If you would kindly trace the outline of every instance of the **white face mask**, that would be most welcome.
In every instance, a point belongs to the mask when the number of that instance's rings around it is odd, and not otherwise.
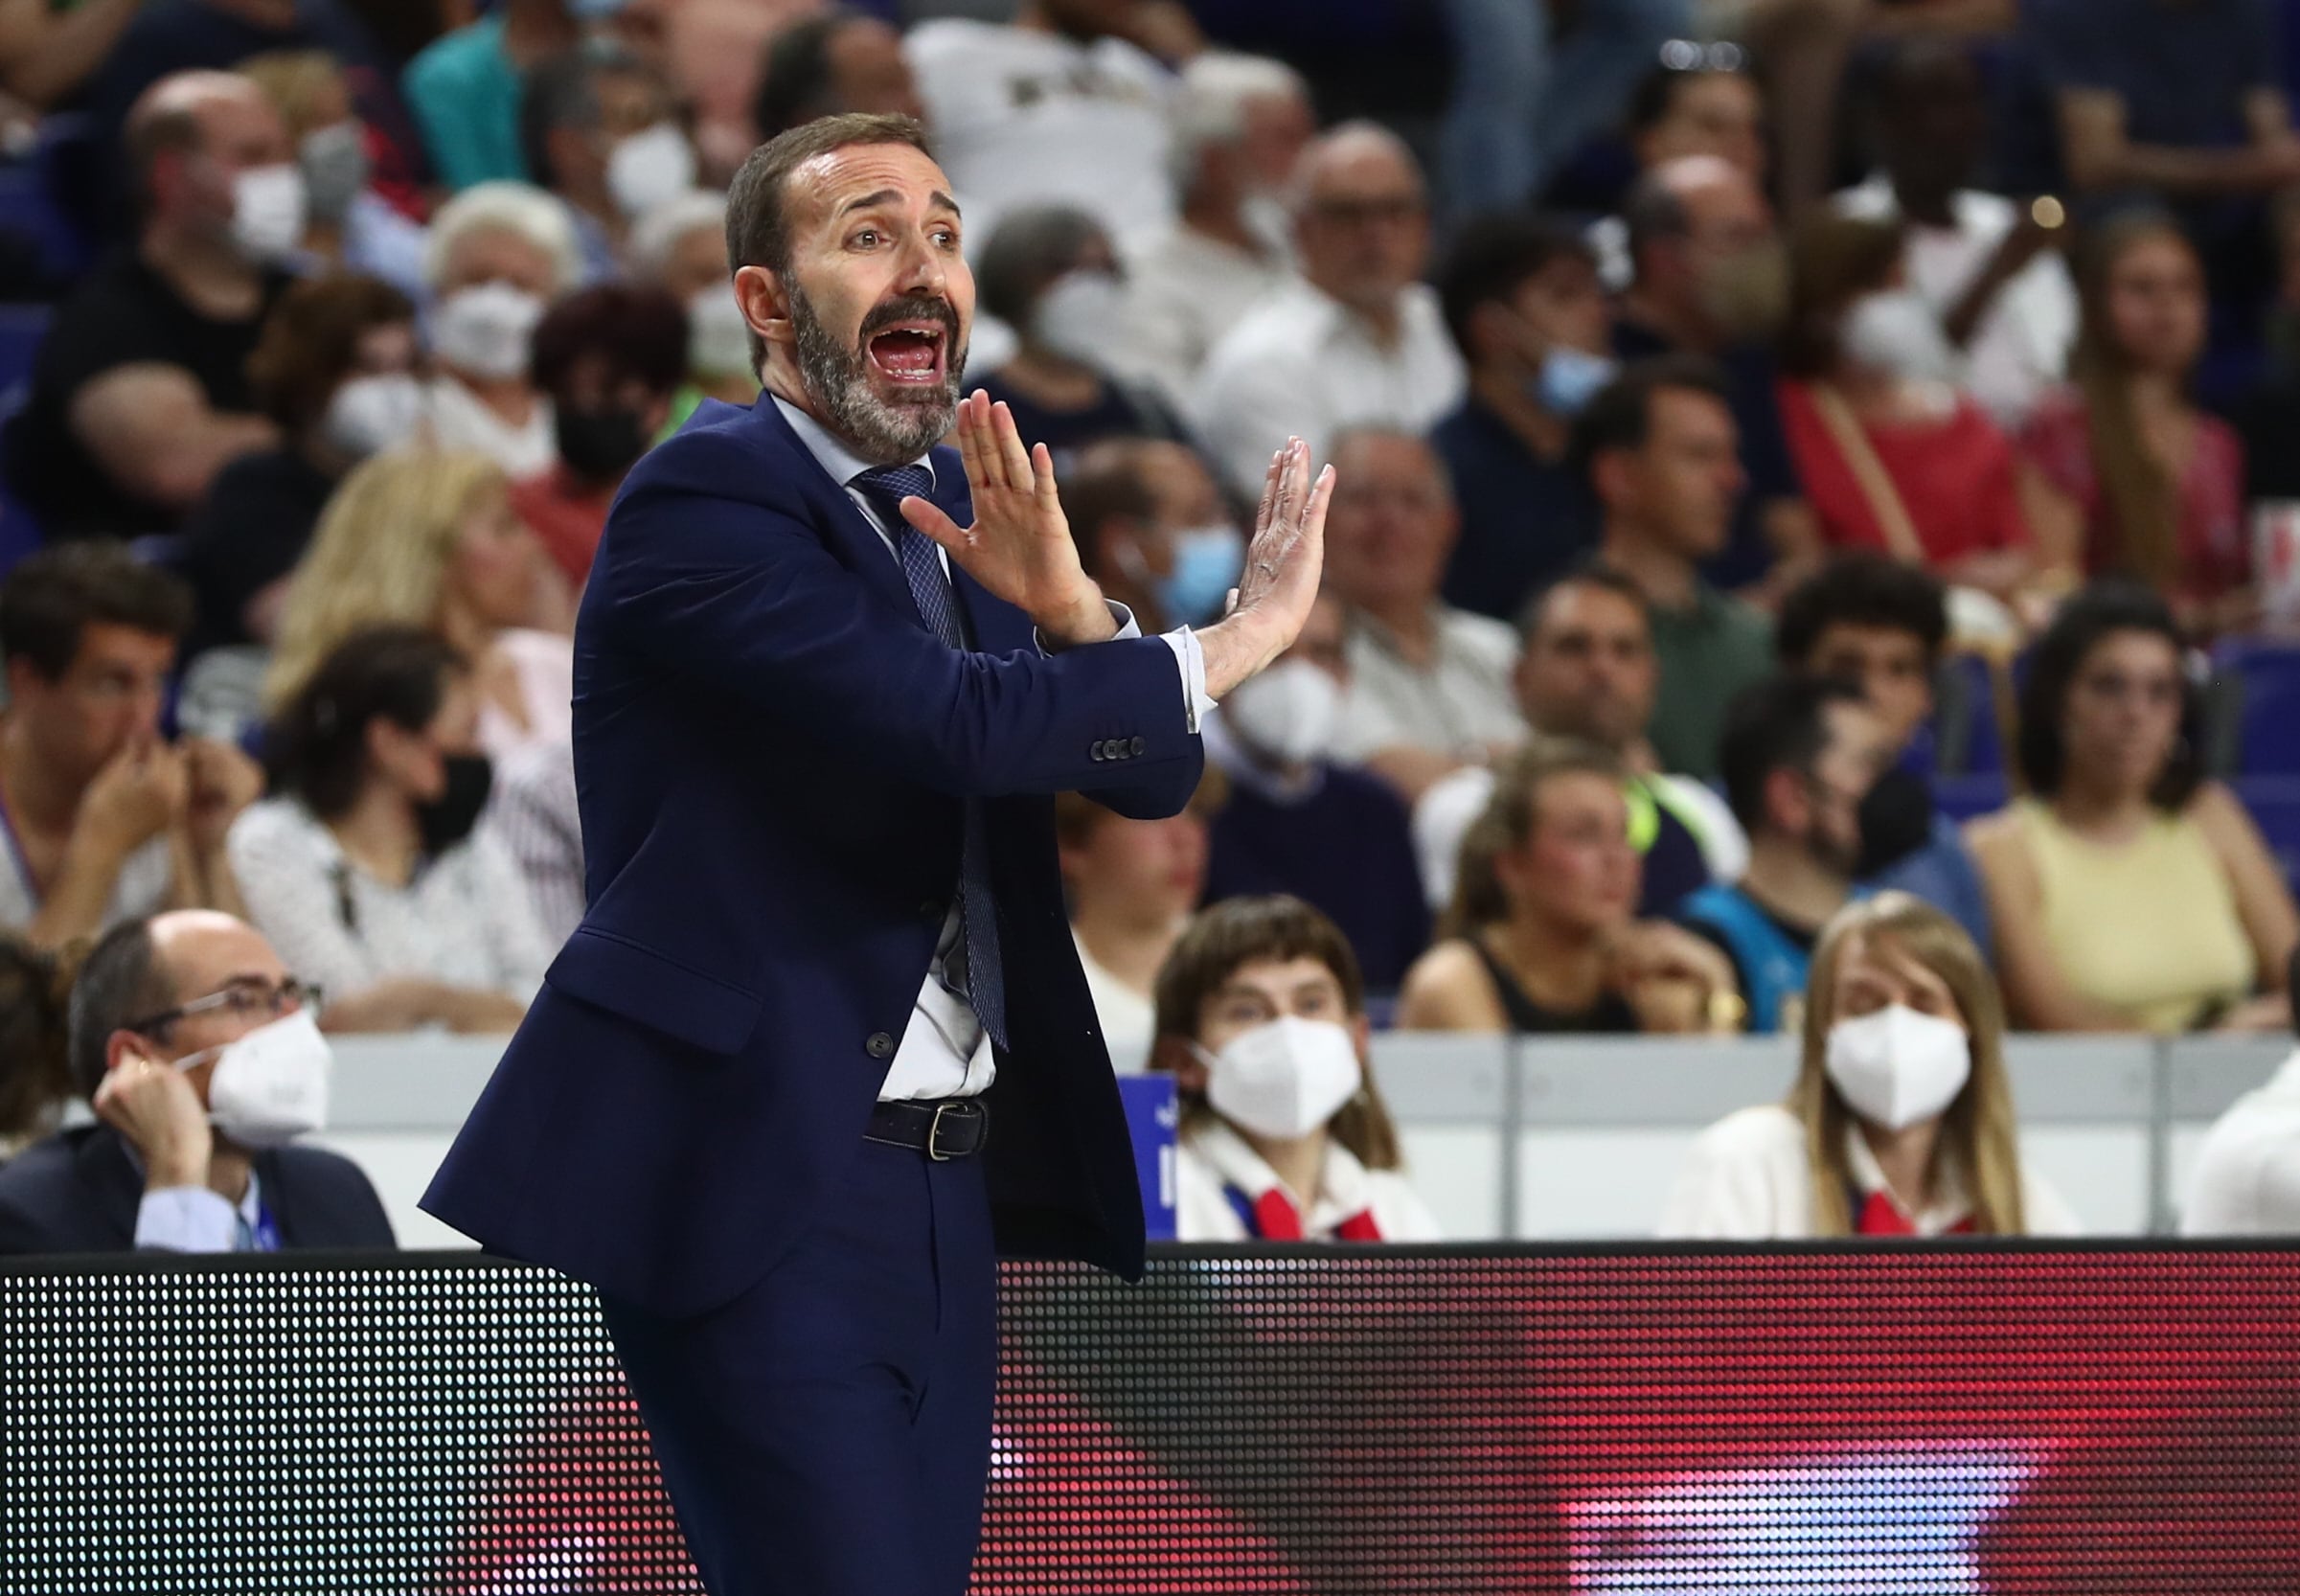
[[[307,191],[302,171],[292,164],[283,163],[239,171],[233,182],[234,207],[230,235],[237,249],[250,263],[264,264],[280,262],[293,256],[301,245],[306,229],[307,213]]]
[[[609,194],[626,218],[634,220],[662,200],[686,192],[695,185],[696,160],[693,147],[677,125],[662,121],[618,141],[610,152],[605,174]]]
[[[1899,1130],[1945,1113],[1970,1078],[1970,1037],[1958,1022],[1895,1004],[1868,1015],[1836,1022],[1826,1037],[1825,1072],[1856,1115],[1888,1130]]]
[[[434,350],[446,364],[478,378],[500,380],[518,376],[528,369],[530,336],[546,309],[542,299],[507,283],[492,282],[458,290],[439,304],[432,327]]]
[[[1116,339],[1125,293],[1118,277],[1102,270],[1080,270],[1067,273],[1051,285],[1041,295],[1032,312],[1032,330],[1035,341],[1051,353],[1100,369],[1106,363],[1106,353]]]
[[[1956,354],[1931,308],[1916,291],[1903,289],[1868,295],[1856,302],[1847,313],[1840,336],[1845,355],[1870,370],[1914,380],[1946,382],[1953,380],[1957,367]]]
[[[177,1068],[188,1070],[214,1057],[216,1064],[209,1082],[209,1116],[218,1134],[250,1151],[267,1151],[326,1127],[332,1055],[310,1009],[299,1009],[216,1049],[204,1050],[174,1061]]]
[[[395,373],[359,376],[344,382],[332,396],[323,422],[324,434],[330,445],[356,461],[403,445],[414,435],[421,420],[425,397],[421,383],[409,373]]]
[[[720,284],[697,292],[688,303],[690,368],[706,377],[753,375],[749,327],[729,285]]]
[[[1332,674],[1305,659],[1288,659],[1279,663],[1237,687],[1219,708],[1227,726],[1254,751],[1288,765],[1322,761],[1330,752],[1341,720],[1342,695]]]
[[[1247,1132],[1272,1139],[1298,1139],[1320,1128],[1355,1095],[1363,1081],[1354,1035],[1340,1024],[1285,1016],[1237,1036],[1217,1056],[1196,1050],[1209,1071],[1206,1099],[1216,1111]]]

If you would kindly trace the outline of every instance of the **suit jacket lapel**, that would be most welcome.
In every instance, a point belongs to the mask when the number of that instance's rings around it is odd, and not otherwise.
[[[848,493],[813,458],[768,396],[763,394],[752,407],[775,447],[786,461],[794,482],[827,534],[832,551],[915,623],[923,627],[900,571],[881,537]]]
[[[124,1250],[132,1247],[144,1182],[119,1132],[101,1125],[90,1131],[76,1154],[78,1176],[95,1198],[90,1212]]]

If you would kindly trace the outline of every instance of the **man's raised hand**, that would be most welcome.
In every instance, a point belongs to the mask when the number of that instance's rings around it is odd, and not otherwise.
[[[1315,602],[1322,571],[1324,526],[1334,485],[1334,469],[1330,464],[1312,477],[1309,446],[1297,437],[1272,456],[1239,585],[1221,621],[1198,631],[1209,696],[1218,699],[1270,664],[1293,643]]]

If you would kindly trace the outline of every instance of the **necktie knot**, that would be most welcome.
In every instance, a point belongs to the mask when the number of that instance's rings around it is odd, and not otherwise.
[[[934,485],[933,473],[919,465],[901,465],[865,470],[853,478],[853,485],[875,502],[882,506],[891,516],[897,516],[896,508],[905,496],[929,497]]]

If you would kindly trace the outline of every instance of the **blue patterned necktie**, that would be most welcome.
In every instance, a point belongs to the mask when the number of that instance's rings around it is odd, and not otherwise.
[[[945,982],[966,997],[992,1041],[1001,1049],[1007,1046],[1002,958],[989,874],[987,836],[981,801],[969,796],[963,803],[963,839],[959,887],[962,971],[944,970]],[[851,484],[877,508],[891,536],[896,557],[922,619],[948,648],[967,648],[952,590],[939,559],[937,545],[902,519],[898,507],[904,496],[929,497],[934,481],[929,471],[920,466],[900,466],[863,471]]]

